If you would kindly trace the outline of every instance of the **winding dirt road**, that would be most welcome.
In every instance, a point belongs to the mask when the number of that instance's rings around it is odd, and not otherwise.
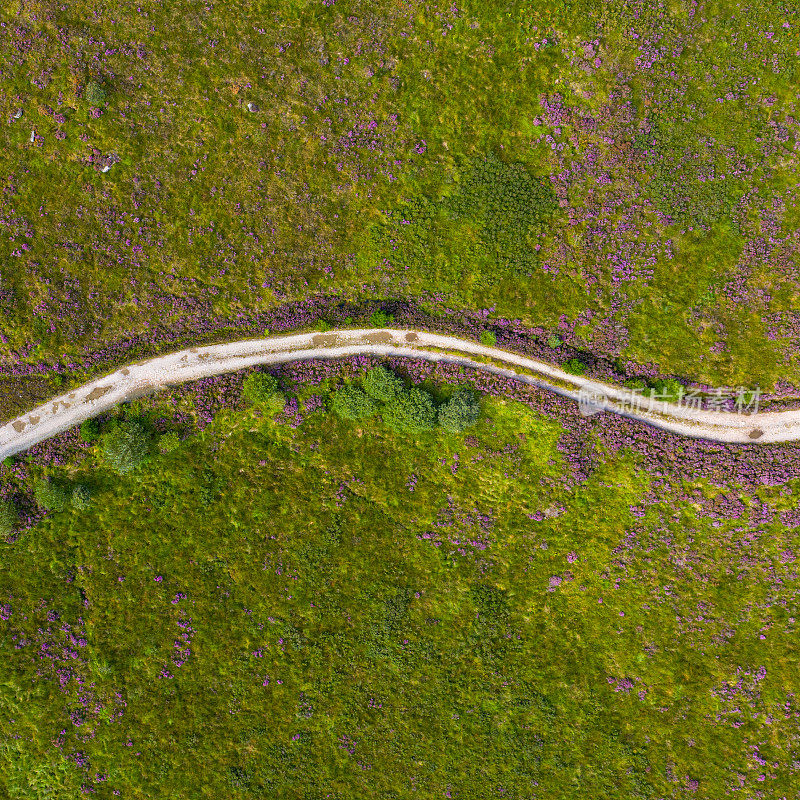
[[[277,336],[188,349],[134,363],[68,392],[0,427],[0,459],[14,455],[120,403],[163,387],[258,365],[319,358],[335,358],[360,354],[405,356],[468,366],[534,385],[578,401],[585,414],[608,410],[684,436],[734,443],[770,443],[800,440],[800,410],[751,414],[697,409],[685,404],[651,403],[641,398],[637,408],[628,389],[569,374],[552,365],[500,349],[449,336],[411,330],[383,329],[359,329]]]

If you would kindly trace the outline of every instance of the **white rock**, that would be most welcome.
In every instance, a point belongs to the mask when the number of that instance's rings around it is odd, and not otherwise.
[[[31,131],[30,142],[33,143],[35,142],[35,130],[33,130]]]
[[[21,108],[16,111],[17,112],[13,115],[13,119],[20,119],[23,115],[23,109]]]

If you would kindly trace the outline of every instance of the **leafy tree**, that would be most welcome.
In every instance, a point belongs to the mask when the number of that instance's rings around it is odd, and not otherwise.
[[[583,375],[587,369],[587,365],[581,361],[575,358],[571,358],[565,362],[562,366],[565,371],[571,374],[578,375]]]
[[[272,397],[277,393],[278,387],[278,383],[275,377],[265,372],[259,372],[253,373],[246,378],[243,384],[242,391],[243,398],[249,402],[256,405],[263,405],[269,403]]]
[[[18,515],[15,505],[10,501],[0,501],[0,535],[7,536],[11,534],[18,520]]]
[[[89,103],[96,106],[105,101],[107,95],[105,90],[99,82],[95,81],[89,81],[84,89],[83,98]]]
[[[49,479],[45,480],[40,479],[35,481],[34,486],[34,497],[37,503],[45,509],[58,512],[65,509],[70,499],[70,495],[67,489],[63,486]]]
[[[109,431],[103,438],[102,450],[108,465],[115,471],[121,474],[126,474],[137,468],[147,458],[149,449],[149,438],[146,430],[142,425],[134,421],[126,420]]]
[[[80,427],[80,436],[82,440],[87,443],[91,443],[97,440],[100,435],[100,427],[96,418],[89,418],[82,423]]]
[[[71,500],[74,508],[79,511],[85,511],[89,509],[92,503],[92,492],[89,486],[84,484],[78,484],[73,488]]]
[[[392,400],[402,391],[404,386],[403,382],[399,377],[389,370],[382,366],[377,366],[367,372],[362,383],[365,392],[371,397],[382,402],[388,402]]]
[[[437,416],[439,425],[446,430],[458,433],[474,425],[480,416],[480,404],[474,393],[467,389],[460,389],[445,403],[439,407]]]
[[[334,394],[331,407],[337,415],[345,419],[355,420],[369,416],[375,412],[377,407],[373,399],[362,390],[356,387],[347,386],[341,388]]]
[[[431,395],[424,390],[414,387],[399,394],[380,411],[384,421],[391,429],[400,432],[416,433],[430,430],[435,427],[436,419],[436,412]]]
[[[480,341],[482,345],[489,346],[495,346],[497,342],[497,338],[494,332],[487,330],[483,330],[480,335]]]

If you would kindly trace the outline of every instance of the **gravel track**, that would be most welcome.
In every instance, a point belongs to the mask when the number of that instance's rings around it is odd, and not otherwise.
[[[586,413],[603,409],[685,436],[732,443],[770,443],[800,440],[800,409],[752,414],[705,410],[655,401],[653,409],[632,407],[629,389],[570,374],[552,365],[495,347],[486,346],[455,337],[414,330],[380,329],[360,329],[276,336],[187,349],[128,365],[62,395],[0,427],[0,459],[11,456],[121,403],[159,388],[258,365],[321,358],[336,358],[361,354],[406,356],[463,365],[516,379],[579,401]],[[589,393],[601,399],[593,410],[588,403]]]

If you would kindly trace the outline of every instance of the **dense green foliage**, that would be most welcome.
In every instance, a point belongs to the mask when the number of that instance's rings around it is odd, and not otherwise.
[[[571,374],[577,375],[581,375],[585,374],[587,367],[585,363],[580,360],[575,358],[570,358],[562,366],[563,370]]]
[[[90,487],[86,484],[78,484],[73,487],[71,495],[71,502],[73,507],[79,511],[86,511],[92,506],[93,495]]]
[[[268,403],[278,390],[278,383],[275,377],[265,372],[257,371],[248,376],[243,383],[242,393],[244,398],[251,403],[256,404],[264,404]]]
[[[378,366],[369,370],[364,377],[362,381],[362,385],[364,390],[369,396],[378,401],[385,403],[391,401],[403,390],[404,386],[403,382],[399,377],[389,370],[382,366]]]
[[[35,482],[34,489],[34,497],[37,503],[47,510],[58,511],[64,510],[70,501],[70,492],[63,484],[47,479],[40,479]]]
[[[381,416],[388,427],[399,433],[405,432],[413,434],[431,430],[435,426],[436,414],[433,399],[428,392],[417,387],[412,387],[399,393],[396,397],[381,408]]]
[[[82,440],[87,443],[93,443],[99,438],[100,432],[98,421],[94,418],[89,418],[80,425],[80,436]]]
[[[12,533],[18,518],[17,510],[11,501],[0,501],[0,536],[7,536]]]
[[[480,415],[480,405],[478,399],[473,392],[467,389],[456,390],[451,398],[437,408],[437,417],[439,425],[446,430],[459,433],[475,425]]]
[[[148,456],[150,443],[148,432],[141,424],[133,420],[125,420],[112,427],[103,435],[102,444],[102,451],[109,466],[119,474],[127,474],[140,466]]]
[[[443,208],[455,218],[476,226],[480,241],[492,257],[492,262],[501,269],[498,279],[503,276],[502,269],[528,276],[537,262],[534,256],[535,235],[540,232],[541,226],[558,207],[555,195],[550,182],[530,175],[524,165],[519,163],[508,164],[493,153],[485,158],[476,160],[464,168],[457,192],[442,199]]]
[[[336,391],[331,402],[331,408],[337,415],[344,419],[355,420],[367,417],[375,413],[377,406],[373,399],[360,388],[352,386],[345,386]]]
[[[176,431],[171,431],[159,437],[158,444],[160,453],[169,453],[176,449],[180,446],[180,438]]]
[[[681,383],[675,379],[662,379],[651,382],[652,394],[660,400],[669,402],[675,401],[683,396],[685,389]]]
[[[93,105],[99,105],[106,100],[106,91],[100,83],[96,81],[89,81],[86,85],[83,94],[84,100]]]

